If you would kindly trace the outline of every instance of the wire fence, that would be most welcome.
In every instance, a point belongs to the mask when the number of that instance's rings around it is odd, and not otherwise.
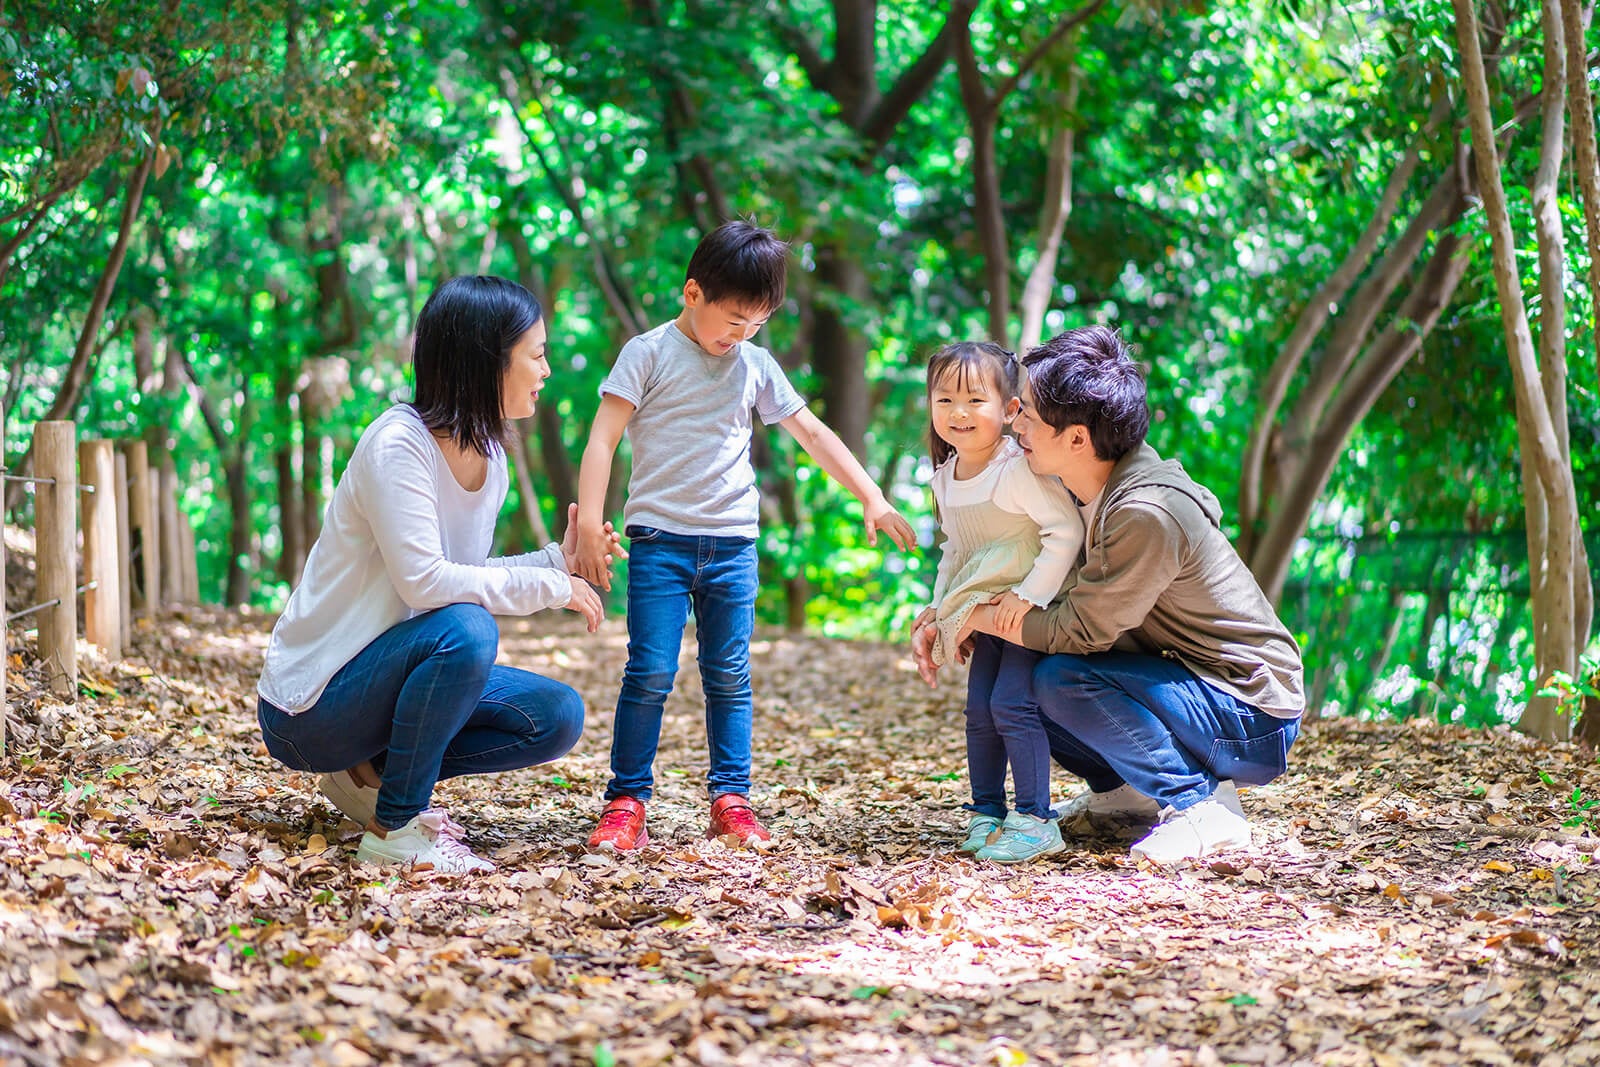
[[[178,507],[174,466],[142,441],[77,440],[75,423],[43,420],[35,426],[30,448],[31,472],[14,473],[0,466],[0,484],[25,486],[34,493],[33,510],[36,602],[7,612],[5,583],[0,581],[0,749],[0,758],[6,753],[7,702],[5,664],[10,625],[31,619],[36,628],[38,652],[52,692],[69,702],[76,699],[78,684],[79,599],[83,599],[82,636],[111,659],[120,658],[136,612],[151,619],[172,605],[199,602],[194,530]],[[0,509],[0,575],[5,561],[5,512]],[[5,456],[4,426],[0,423],[0,457]]]

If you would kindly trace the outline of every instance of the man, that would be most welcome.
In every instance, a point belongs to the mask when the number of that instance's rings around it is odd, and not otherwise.
[[[1251,834],[1233,784],[1261,785],[1283,773],[1305,704],[1299,648],[1222,532],[1218,499],[1144,442],[1150,418],[1143,377],[1117,332],[1098,326],[1071,330],[1033,350],[1023,361],[1029,372],[1014,430],[1036,474],[1057,476],[1081,503],[1087,531],[1084,562],[1053,605],[1028,612],[1018,627],[999,633],[992,608],[978,608],[968,626],[1049,654],[1035,670],[1035,695],[1050,729],[1055,760],[1087,781],[1091,792],[1068,807],[1107,821],[1157,823],[1132,849],[1133,856],[1167,864],[1249,844]],[[914,635],[913,648],[926,677],[931,675],[926,627]]]

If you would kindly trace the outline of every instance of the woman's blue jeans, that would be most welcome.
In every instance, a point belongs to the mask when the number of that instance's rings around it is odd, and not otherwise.
[[[1288,752],[1300,730],[1300,720],[1279,718],[1259,710],[1204,682],[1178,660],[1134,653],[1108,652],[1090,655],[1055,654],[1042,658],[1034,672],[1034,695],[1045,718],[1052,754],[1061,766],[1084,778],[1094,792],[1105,792],[1125,783],[1162,805],[1181,810],[1209,798],[1222,778],[1244,785],[1264,785],[1285,771]]]
[[[616,709],[611,761],[613,776],[604,792],[607,800],[627,796],[648,801],[653,791],[652,767],[659,743],[664,704],[674,685],[684,629],[692,606],[695,619],[709,755],[708,790],[713,797],[725,793],[749,794],[750,785],[753,708],[749,653],[758,583],[756,546],[753,538],[680,535],[650,527],[629,526],[627,609],[630,649]]]
[[[385,631],[336,673],[314,706],[292,716],[265,700],[258,701],[258,719],[267,749],[274,758],[295,770],[325,773],[348,769],[368,759],[380,768],[381,780],[375,819],[384,828],[400,828],[429,806],[434,785],[442,778],[522,768],[556,759],[572,749],[583,726],[583,701],[571,687],[536,674],[495,664],[500,632],[493,616],[479,605],[455,604],[419,615]]]
[[[966,711],[967,756],[972,797],[968,810],[1003,820],[1007,815],[1005,782],[1008,763],[1012,772],[1016,811],[1042,818],[1050,818],[1050,748],[1044,720],[1033,697],[1033,673],[1041,654],[988,634],[976,634],[970,662]]]

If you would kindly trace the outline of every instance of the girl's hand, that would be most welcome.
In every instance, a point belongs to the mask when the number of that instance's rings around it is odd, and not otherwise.
[[[1011,640],[1020,633],[1022,619],[1033,606],[1023,600],[1013,591],[1008,591],[992,601],[994,608],[993,620],[998,636]]]
[[[911,526],[893,507],[880,497],[877,501],[869,503],[865,510],[865,524],[869,545],[875,546],[877,542],[877,534],[880,530],[895,544],[902,550],[910,550],[915,544],[915,533]]]
[[[936,631],[931,624],[933,608],[929,608],[922,614],[929,617],[927,624],[920,621],[913,629],[911,645],[913,656],[919,676],[931,688],[937,688],[938,667],[933,663],[931,652]]]
[[[911,629],[913,636],[922,628],[932,623],[936,617],[936,608],[931,605],[918,614],[912,625]]]
[[[599,595],[594,588],[583,579],[575,575],[568,575],[571,586],[571,597],[565,609],[582,615],[586,619],[588,633],[595,633],[603,616],[603,606]]]

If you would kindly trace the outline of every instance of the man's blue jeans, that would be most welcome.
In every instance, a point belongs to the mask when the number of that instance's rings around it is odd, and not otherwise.
[[[673,687],[685,625],[692,606],[696,623],[709,755],[708,790],[713,797],[725,793],[749,794],[750,784],[753,706],[748,653],[758,584],[756,547],[753,538],[681,535],[649,527],[629,526],[627,609],[629,653],[616,710],[611,759],[613,776],[604,792],[607,800],[628,796],[647,801],[653,793],[652,765],[658,748],[664,704]]]
[[[1041,654],[991,635],[975,633],[969,671],[966,716],[967,755],[972,798],[967,810],[1002,819],[1007,816],[1005,781],[1008,763],[1013,774],[1016,811],[1042,818],[1050,818],[1050,746],[1043,719],[1033,696],[1033,673]]]
[[[384,828],[400,828],[429,806],[434,785],[442,778],[523,768],[555,759],[569,751],[582,733],[583,705],[578,693],[565,684],[529,672],[495,664],[500,631],[492,615],[479,605],[455,604],[416,616],[385,631],[335,674],[314,706],[297,714],[288,714],[265,700],[258,700],[258,719],[269,754],[297,771],[335,772],[371,759],[382,777],[374,818]]]
[[[1034,673],[1034,695],[1047,722],[1052,754],[1061,766],[1084,778],[1094,792],[1105,792],[1125,783],[1162,805],[1182,810],[1208,798],[1223,778],[1244,785],[1262,785],[1285,772],[1288,751],[1299,733],[1300,720],[1279,718],[1261,711],[1206,683],[1175,659],[1132,653],[1108,652],[1090,655],[1051,654],[1040,661]]]

